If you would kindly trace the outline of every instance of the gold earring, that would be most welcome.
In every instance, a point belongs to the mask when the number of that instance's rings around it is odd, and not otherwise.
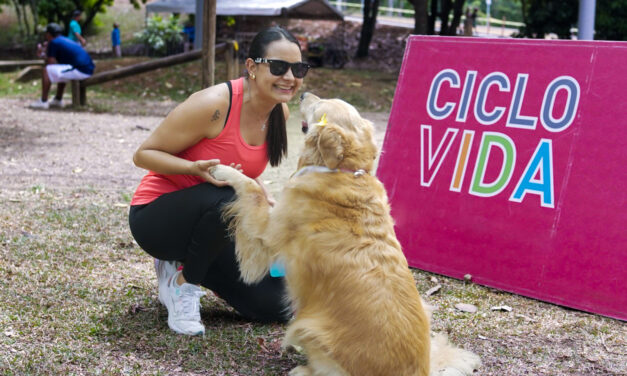
[[[256,77],[254,73],[249,73],[250,77],[250,78],[254,80]]]

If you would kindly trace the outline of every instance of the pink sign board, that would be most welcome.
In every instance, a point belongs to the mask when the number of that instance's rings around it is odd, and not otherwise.
[[[408,40],[377,174],[387,188],[398,237],[411,266],[458,278],[470,273],[474,282],[531,297],[623,320],[627,320],[627,208],[625,204],[627,175],[627,43],[483,39],[410,36]]]

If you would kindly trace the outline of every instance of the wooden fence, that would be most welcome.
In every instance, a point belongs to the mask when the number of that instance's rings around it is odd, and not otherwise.
[[[87,87],[122,78],[143,73],[161,68],[173,66],[202,58],[202,50],[199,49],[148,61],[112,70],[97,73],[84,80],[71,81],[72,95],[72,102],[73,106],[84,106],[86,103],[86,91]],[[239,74],[238,70],[237,47],[237,42],[228,42],[215,45],[215,55],[223,54],[225,58],[227,69],[227,78],[230,79],[236,78]]]

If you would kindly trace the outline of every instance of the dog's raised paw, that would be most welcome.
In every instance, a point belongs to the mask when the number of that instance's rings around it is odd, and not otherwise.
[[[237,170],[229,166],[223,165],[217,165],[212,167],[211,167],[209,171],[212,176],[217,180],[224,181],[231,183],[239,176],[242,174]]]

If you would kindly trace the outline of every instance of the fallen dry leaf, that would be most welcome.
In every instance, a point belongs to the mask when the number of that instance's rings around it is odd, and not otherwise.
[[[426,296],[430,296],[438,292],[441,288],[442,287],[440,283],[432,288],[426,291],[425,294]]]
[[[455,305],[455,308],[463,312],[474,313],[477,311],[477,307],[471,304],[463,303],[459,303]]]

